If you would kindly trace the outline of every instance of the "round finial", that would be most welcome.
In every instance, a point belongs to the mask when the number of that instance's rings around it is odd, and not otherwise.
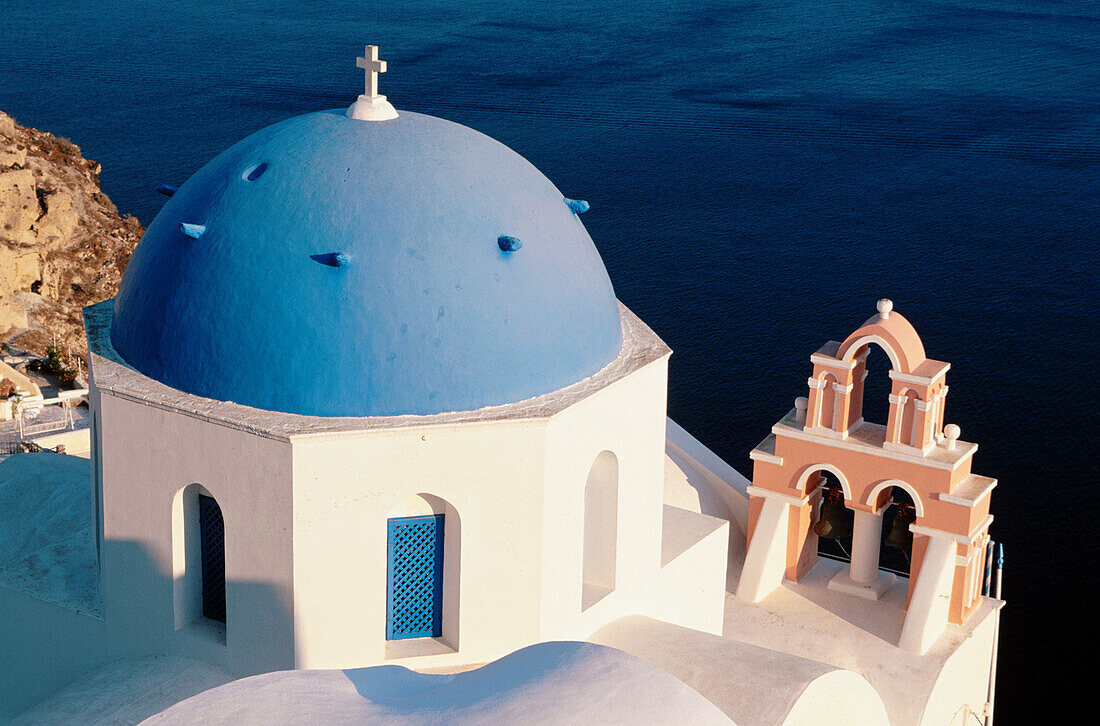
[[[954,450],[957,442],[961,434],[961,430],[959,426],[955,424],[947,424],[944,428],[944,433],[947,443],[947,450]]]
[[[796,415],[796,422],[804,422],[806,418],[806,414],[809,402],[807,397],[798,397],[794,400],[794,404]]]
[[[889,318],[889,315],[893,308],[893,304],[891,300],[887,299],[880,299],[877,303],[877,309],[880,315],[880,318],[884,320]]]

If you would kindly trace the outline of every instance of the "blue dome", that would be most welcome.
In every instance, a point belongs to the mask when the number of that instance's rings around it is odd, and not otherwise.
[[[390,121],[358,121],[332,110],[293,118],[259,131],[222,153],[183,184],[153,221],[131,259],[115,303],[111,342],[128,364],[152,378],[189,393],[275,411],[328,416],[431,414],[513,402],[559,389],[594,374],[616,357],[622,343],[618,308],[608,274],[586,230],[553,184],[521,156],[481,133],[435,117],[407,112]]]

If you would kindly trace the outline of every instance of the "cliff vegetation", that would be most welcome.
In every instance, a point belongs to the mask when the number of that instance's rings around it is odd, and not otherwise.
[[[83,306],[115,296],[123,271],[144,229],[135,217],[121,215],[99,186],[100,163],[84,158],[76,144],[50,133],[18,125],[11,117],[0,111],[0,343],[10,348],[45,356],[51,347],[49,360],[69,369],[87,353],[81,314]]]

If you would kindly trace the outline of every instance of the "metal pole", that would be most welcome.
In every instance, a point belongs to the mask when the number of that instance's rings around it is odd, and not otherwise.
[[[1000,610],[999,606],[995,614],[993,643],[990,667],[990,674],[987,695],[987,701],[985,705],[985,717],[984,726],[992,726],[996,675],[996,668],[998,652]],[[995,591],[997,601],[1001,600],[1002,591],[1004,555],[1003,544],[997,543],[996,570],[997,581]]]
[[[986,560],[985,564],[983,594],[985,596],[990,596],[992,587],[992,569],[994,557],[994,540],[989,540],[986,549]]]
[[[1002,598],[1003,571],[1004,559],[1004,553],[1003,544],[998,543],[997,548],[996,570],[997,576],[996,599],[1001,600]]]

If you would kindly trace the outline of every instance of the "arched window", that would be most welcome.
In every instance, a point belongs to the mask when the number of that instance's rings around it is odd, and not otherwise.
[[[835,387],[837,382],[835,377],[831,373],[827,373],[821,377],[823,385],[820,391],[820,404],[818,408],[818,418],[817,425],[829,429],[834,429],[834,424],[836,393]]]
[[[918,444],[914,436],[914,425],[916,410],[916,401],[920,400],[918,395],[913,390],[906,390],[897,404],[899,408],[899,426],[898,443],[917,447]]]
[[[582,573],[582,610],[587,608],[611,592],[615,586],[617,538],[618,462],[614,453],[605,450],[597,456],[589,471],[584,492],[583,568]]]
[[[210,492],[198,484],[191,484],[178,492],[173,502],[173,565],[175,624],[177,630],[193,624],[213,623],[223,626],[226,622],[225,529],[221,508]],[[219,633],[224,643],[224,626],[219,630],[215,625],[212,632]]]
[[[202,575],[202,616],[225,624],[226,618],[224,524],[221,509],[213,497],[198,494],[198,521],[200,552],[200,567]]]
[[[403,501],[391,510],[387,523],[387,603],[386,640],[396,641],[420,638],[438,638],[451,648],[458,649],[461,523],[457,511],[449,502],[430,494],[418,494]]]

